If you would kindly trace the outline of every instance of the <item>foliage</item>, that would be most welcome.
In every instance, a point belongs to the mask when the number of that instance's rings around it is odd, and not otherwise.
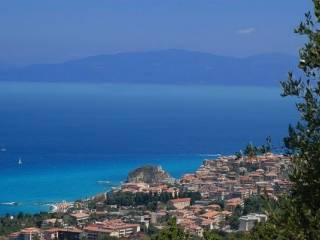
[[[40,240],[40,237],[37,233],[36,235],[32,237],[32,240]]]
[[[260,146],[256,146],[251,143],[247,144],[247,145],[244,150],[244,155],[248,156],[248,157],[252,158],[260,154],[264,154],[272,151],[272,141],[270,136],[269,135],[266,139],[264,144]],[[236,152],[235,154],[237,159],[241,158],[242,157],[242,153],[240,152]]]
[[[148,228],[147,231],[148,235],[156,235],[154,234],[158,233],[159,230],[152,224],[150,223]]]
[[[64,215],[63,218],[63,222],[69,226],[73,226],[77,224],[77,220],[69,215]]]
[[[31,227],[40,227],[43,220],[50,218],[55,218],[60,217],[56,214],[47,213],[43,212],[44,213],[34,214],[26,214],[20,213],[15,216],[6,215],[2,217],[0,217],[0,236],[6,235],[13,232],[18,231],[22,228]]]
[[[215,204],[219,205],[221,208],[223,210],[225,206],[225,201],[223,200],[215,200],[211,202],[210,201],[210,205]]]
[[[245,147],[244,152],[244,154],[249,157],[255,157],[258,153],[258,148],[251,143],[250,143]]]
[[[269,135],[266,139],[265,143],[258,148],[258,151],[262,154],[267,153],[272,151],[272,140],[270,136]]]
[[[165,203],[166,203],[174,197],[169,193],[162,193],[158,194],[154,193],[145,193],[117,192],[109,192],[107,195],[107,200],[104,202],[109,205],[110,205],[133,206],[143,205],[147,206],[148,209],[152,211],[156,210],[158,206],[158,202]],[[179,192],[179,197],[187,197],[191,198],[191,202],[194,203],[194,201],[202,199],[201,198],[201,196],[199,192],[181,192],[180,194]]]
[[[243,156],[242,152],[240,150],[239,152],[235,152],[234,154],[237,160],[242,158]]]
[[[278,202],[274,202],[275,206],[270,206],[268,215],[269,219],[267,223],[261,224],[255,227],[251,232],[250,239],[258,239],[265,240],[278,239],[276,240],[289,239],[303,240],[306,239],[319,239],[318,231],[319,227],[319,215],[316,217],[311,216],[309,211],[305,209],[298,209],[294,199],[290,198],[281,198]],[[304,226],[304,218],[301,217],[301,212],[308,216],[308,226]],[[313,235],[308,235],[309,232]]]
[[[204,234],[204,240],[223,240],[224,238],[220,235],[214,231],[205,231]]]
[[[247,237],[245,233],[238,232],[232,233],[228,233],[221,231],[212,230],[210,231],[206,231],[205,230],[203,239],[206,240],[243,240],[247,239]]]
[[[238,230],[239,228],[240,221],[239,220],[239,216],[233,215],[228,217],[227,216],[226,220],[232,230]]]
[[[180,198],[191,198],[191,203],[193,204],[195,201],[200,200],[201,200],[201,194],[198,192],[181,192],[179,195]]]
[[[214,240],[235,240],[235,239],[239,240],[243,240],[247,239],[245,234],[241,233],[228,233],[220,231],[213,230],[204,232],[203,238],[196,237],[191,235],[178,226],[175,218],[170,218],[167,223],[167,227],[153,235],[151,238],[153,240],[191,240],[195,239]]]
[[[239,219],[243,212],[243,208],[239,205],[235,208],[233,215],[229,216],[226,217],[226,221],[228,225],[229,224],[231,229],[234,230],[238,230],[239,228],[240,221]]]
[[[149,210],[154,210],[157,208],[157,204],[158,202],[162,202],[166,203],[167,202],[171,199],[173,198],[171,194],[167,193],[156,194],[152,193],[142,193],[120,192],[109,192],[107,196],[107,200],[105,202],[106,204],[111,205],[131,206],[146,205]]]
[[[281,83],[283,90],[283,96],[289,96],[297,98],[296,106],[300,116],[300,121],[294,126],[290,125],[288,136],[284,141],[289,153],[293,155],[293,170],[289,178],[293,184],[291,192],[289,196],[282,199],[277,203],[275,210],[269,210],[269,220],[266,224],[258,225],[252,233],[252,239],[320,239],[320,206],[319,202],[320,196],[320,26],[320,0],[313,0],[314,6],[314,14],[308,13],[305,15],[305,19],[295,31],[299,34],[307,37],[308,41],[300,52],[300,67],[305,77],[297,79],[290,73],[287,81]]]
[[[234,214],[232,215],[239,217],[242,215],[243,209],[243,208],[239,205],[238,204],[234,210]]]
[[[256,196],[252,196],[244,201],[244,204],[243,215],[246,215],[250,213],[261,213],[263,211],[263,207],[265,203],[265,199],[262,196],[258,195]]]
[[[191,238],[191,236],[181,228],[177,225],[176,218],[170,218],[168,222],[168,226],[157,234],[151,237],[153,238],[150,239],[155,240],[190,240]]]

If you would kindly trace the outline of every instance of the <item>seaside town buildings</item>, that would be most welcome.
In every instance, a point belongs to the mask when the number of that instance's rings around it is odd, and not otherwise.
[[[117,219],[113,220],[108,220],[103,222],[99,222],[92,224],[89,225],[84,228],[84,233],[88,240],[97,240],[99,236],[104,235],[108,235],[108,236],[120,238],[121,237],[128,237],[133,234],[136,233],[140,232],[140,226],[139,224],[135,224],[125,223],[121,220],[120,219]]]
[[[255,224],[261,222],[265,222],[267,219],[267,215],[263,214],[259,214],[254,213],[244,216],[242,216],[238,219],[240,220],[239,230],[242,231],[249,231],[253,228]]]
[[[82,210],[78,210],[80,211],[75,211],[70,214],[71,217],[76,221],[78,226],[84,226],[87,222],[90,216],[89,212],[84,211]]]
[[[21,230],[21,231],[13,233],[10,234],[9,237],[10,240],[31,240],[35,238],[36,237],[42,238],[42,234],[41,229],[32,227],[28,228],[26,228]]]
[[[87,202],[73,204],[65,203],[58,205],[56,211],[67,215],[75,221],[73,225],[63,223],[61,219],[48,219],[43,221],[42,228],[25,228],[18,232],[9,235],[9,240],[30,240],[36,237],[44,240],[61,239],[79,240],[82,236],[89,240],[97,240],[99,236],[106,235],[118,238],[130,238],[134,235],[136,240],[152,225],[158,229],[162,229],[169,217],[175,217],[178,224],[191,234],[202,238],[205,230],[238,231],[249,231],[256,223],[266,221],[268,217],[260,212],[250,212],[238,218],[239,224],[237,229],[232,228],[227,220],[233,216],[242,214],[247,199],[261,195],[267,196],[275,200],[283,193],[289,191],[291,185],[288,176],[290,172],[291,161],[290,157],[279,154],[267,153],[267,154],[251,157],[222,156],[216,159],[204,160],[202,165],[193,173],[187,173],[173,183],[165,182],[152,183],[138,182],[126,182],[112,192],[133,194],[142,193],[152,196],[157,196],[164,193],[171,198],[158,204],[152,211],[145,206],[125,206],[120,203],[111,205],[105,205],[106,194],[103,195],[102,200],[94,202],[95,208],[89,208]],[[185,193],[199,193],[200,199],[195,199],[181,196]],[[62,227],[51,227],[57,223]]]
[[[169,206],[170,206],[177,209],[183,209],[189,206],[190,206],[191,200],[191,198],[176,198],[178,199],[173,199],[169,201]]]

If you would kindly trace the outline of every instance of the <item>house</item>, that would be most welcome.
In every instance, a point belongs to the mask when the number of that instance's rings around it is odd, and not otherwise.
[[[134,193],[141,192],[149,192],[149,184],[142,182],[135,182],[137,183],[129,182],[131,183],[126,183],[121,185],[121,191],[124,192],[130,192]]]
[[[43,239],[46,240],[52,240],[59,239],[59,230],[61,229],[57,228],[49,228],[51,229],[47,229],[43,231]]]
[[[267,220],[267,216],[264,214],[258,214],[254,213],[252,214],[248,214],[250,215],[243,216],[239,218],[240,222],[239,229],[241,231],[249,231],[254,227],[256,223],[263,222],[265,222]]]
[[[76,228],[70,227],[72,228],[67,228],[59,229],[59,240],[66,240],[64,239],[73,240],[80,240],[81,236],[81,235],[83,232],[83,231],[77,228]]]
[[[220,211],[221,210],[221,206],[217,204],[211,204],[206,207],[209,209],[211,209],[216,211]]]
[[[31,228],[26,228],[21,230],[21,231],[13,233],[9,235],[9,240],[31,240],[37,238],[42,238],[42,233],[40,229],[39,228],[29,227]]]
[[[237,206],[243,207],[244,205],[244,203],[242,199],[240,198],[232,198],[228,200],[227,200],[225,204],[225,210],[232,212],[236,209]]]
[[[96,240],[100,237],[106,236],[110,236],[112,231],[108,229],[104,228],[105,227],[101,224],[90,224],[84,228],[84,232],[87,239],[90,240]]]
[[[45,228],[57,226],[55,225],[59,224],[57,225],[61,225],[63,224],[63,220],[62,219],[52,218],[48,218],[50,219],[46,219],[41,222],[41,228]]]
[[[81,210],[79,211],[77,211],[70,214],[70,216],[76,220],[78,224],[78,225],[82,226],[86,223],[89,218],[90,215],[86,212]]]
[[[204,219],[202,219],[201,223],[201,227],[204,229],[209,230],[213,230],[214,228],[214,224],[216,223],[212,220]]]
[[[233,198],[239,198],[244,199],[249,198],[250,194],[250,191],[248,189],[240,188],[235,189],[237,188],[235,188],[232,194],[231,194]]]
[[[256,185],[257,193],[260,194],[264,193],[267,187],[272,185],[268,182],[266,181],[258,181],[260,182],[256,182]]]
[[[94,205],[96,205],[96,212],[101,212],[102,214],[105,210],[105,204],[102,202],[98,202]]]
[[[240,176],[240,178],[239,179],[241,184],[252,184],[253,182],[251,177],[249,176]]]
[[[265,180],[268,181],[272,181],[278,177],[276,173],[277,172],[272,171],[266,174],[265,175]]]
[[[160,211],[156,212],[151,212],[150,215],[151,216],[150,223],[155,224],[156,224],[163,219],[166,218],[167,214],[167,212],[165,211]]]
[[[195,204],[191,206],[189,208],[187,208],[195,214],[199,213],[200,212],[204,209],[204,206],[197,204]]]
[[[169,206],[171,206],[177,209],[183,209],[189,206],[190,206],[191,200],[191,198],[176,198],[178,199],[173,199],[169,201]]]
[[[22,240],[23,239],[20,234],[20,232],[14,232],[10,234],[9,233],[8,238],[10,240],[20,240],[21,239]]]
[[[186,226],[185,227],[190,234],[195,236],[200,237],[202,238],[203,236],[204,231],[203,228],[195,224],[191,224]]]
[[[219,217],[220,216],[220,212],[218,211],[210,210],[205,213],[201,215],[200,216],[205,219],[210,219],[212,220]]]
[[[172,197],[175,198],[173,197],[178,197],[179,193],[179,189],[175,187],[171,187],[167,189],[166,188],[165,192],[171,194]]]
[[[123,222],[121,219],[116,219],[114,220],[110,220],[93,224],[87,225],[84,229],[85,234],[88,240],[97,240],[99,236],[107,235],[108,236],[120,238],[124,237],[128,237],[133,234],[140,232],[140,225],[138,224],[132,224]]]
[[[149,215],[145,215],[139,216],[140,215],[134,217],[134,218],[138,224],[139,222],[141,226],[142,225],[146,227],[148,229],[150,224],[151,218],[151,216]]]
[[[254,181],[252,182],[263,181],[264,177],[264,176],[261,172],[257,172],[257,171],[255,172],[251,172],[253,173],[249,174],[249,177]]]
[[[38,228],[30,227],[32,228],[26,228],[21,230],[21,231],[13,233],[8,236],[10,240],[31,240],[36,239],[51,240],[55,239],[64,240],[66,239],[71,240],[79,240],[82,232],[82,230],[74,228],[54,228],[43,230],[42,230]]]

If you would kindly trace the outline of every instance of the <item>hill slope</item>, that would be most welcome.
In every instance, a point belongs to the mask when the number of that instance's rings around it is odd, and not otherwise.
[[[183,84],[208,84],[231,85],[278,85],[280,80],[284,80],[288,71],[294,69],[296,65],[296,59],[291,56],[278,54],[266,55],[260,55],[244,58],[222,57],[211,54],[180,50],[165,50],[161,51],[125,53],[111,55],[102,55],[89,57],[82,59],[70,61],[58,64],[40,64],[19,68],[0,70],[0,81],[24,81],[59,82],[97,82],[116,83]]]

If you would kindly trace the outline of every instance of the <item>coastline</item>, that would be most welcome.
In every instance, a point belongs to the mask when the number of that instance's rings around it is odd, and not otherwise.
[[[171,154],[125,155],[62,155],[46,156],[47,160],[44,167],[37,169],[31,168],[32,160],[38,162],[37,158],[43,159],[34,155],[29,156],[24,153],[24,163],[23,167],[19,169],[19,175],[16,174],[16,168],[13,169],[12,176],[7,177],[2,175],[3,182],[2,182],[4,191],[2,192],[5,202],[18,202],[17,206],[0,205],[0,216],[7,214],[18,214],[19,212],[32,213],[36,213],[51,210],[49,205],[61,203],[65,200],[67,202],[73,202],[80,199],[85,199],[110,190],[115,186],[119,186],[126,178],[128,173],[137,167],[148,164],[154,164],[163,166],[172,175],[177,178],[182,176],[186,172],[191,172],[196,170],[203,161],[204,156],[199,154]],[[8,186],[12,186],[13,191],[5,192]],[[18,193],[22,187],[26,193],[22,195]],[[39,175],[37,177],[30,179],[31,174]],[[70,165],[63,162],[70,160]],[[76,168],[75,165],[76,161],[80,162]],[[93,166],[90,162],[95,162],[96,166]],[[183,168],[180,163],[184,161]],[[111,183],[104,184],[107,181]]]
[[[75,202],[79,200],[87,202],[108,194],[108,193],[121,191],[126,184],[125,179],[119,182],[119,185],[114,185],[111,187],[111,181],[107,180],[98,180],[96,184],[101,184],[101,182],[106,183],[110,186],[108,190],[94,194],[89,197],[83,198],[77,200],[75,199],[71,201],[59,201],[52,203],[37,204],[37,205],[46,206],[49,208],[46,212],[50,213],[54,213],[58,212],[63,213],[67,212],[69,208],[73,208],[75,206]],[[194,171],[185,171],[181,177],[174,179],[175,183],[179,184],[179,182],[183,181],[193,175],[202,174],[203,171],[206,172],[207,166],[206,165],[211,161],[224,161],[224,159],[234,159],[236,156],[232,155],[210,154],[200,155],[203,157],[205,156],[210,158],[203,158],[201,162],[198,166]],[[6,203],[0,203],[1,205],[19,206],[17,202],[8,202]],[[267,158],[271,158],[281,156],[286,157],[279,153],[275,154],[271,153],[269,157],[267,154]],[[156,167],[161,169],[160,165],[156,166]],[[139,166],[139,168],[146,167],[144,166]]]
[[[7,151],[0,153],[1,176],[0,174],[0,202],[18,202],[20,207],[0,206],[0,214],[24,212],[34,213],[40,211],[32,204],[52,202],[72,201],[104,191],[105,187],[96,183],[99,180],[109,180],[115,183],[124,179],[129,171],[141,165],[150,164],[162,165],[173,177],[180,177],[183,173],[195,170],[203,159],[199,153],[218,153],[229,154],[243,147],[243,144],[251,141],[259,145],[265,136],[271,135],[277,145],[285,135],[288,124],[295,119],[295,109],[290,110],[291,103],[283,101],[276,90],[263,89],[242,88],[230,95],[230,87],[200,89],[173,87],[160,89],[147,87],[134,89],[124,86],[93,87],[89,89],[79,86],[66,86],[62,92],[60,87],[44,84],[32,84],[27,87],[23,84],[11,84],[0,89],[2,104],[0,110],[7,113],[2,116],[0,125],[2,134],[0,143]],[[24,112],[33,113],[31,117],[12,117]],[[242,115],[242,106],[247,106],[249,115]],[[16,167],[19,157],[23,162],[22,166]],[[277,108],[272,107],[265,102],[277,104]],[[42,206],[39,210],[45,210],[48,206]],[[56,120],[52,126],[52,119]],[[261,105],[265,106],[262,110]]]
[[[259,151],[249,155],[236,154],[232,155],[223,155],[213,158],[204,158],[195,171],[185,172],[179,179],[173,179],[167,171],[158,165],[145,165],[131,170],[125,181],[116,189],[71,202],[66,201],[47,204],[51,211],[39,214],[47,218],[41,222],[52,226],[48,229],[44,226],[35,229],[40,233],[44,233],[54,231],[60,234],[71,229],[78,237],[82,234],[89,236],[93,231],[97,233],[104,232],[106,228],[110,228],[119,233],[119,226],[123,229],[130,229],[128,236],[141,231],[140,227],[147,226],[151,223],[156,224],[160,228],[166,225],[168,217],[177,219],[177,224],[194,236],[202,237],[205,229],[216,229],[229,233],[246,231],[254,226],[245,227],[243,223],[249,219],[265,222],[269,216],[263,213],[258,205],[250,214],[245,210],[253,199],[260,201],[265,197],[276,201],[285,193],[290,191],[291,183],[288,178],[292,165],[292,159],[290,155]],[[11,235],[23,235],[30,228],[25,228]],[[236,217],[240,222],[236,225],[231,221],[232,217]],[[55,223],[61,227],[56,229]],[[5,218],[15,218],[11,215]],[[97,217],[104,221],[97,221]],[[237,215],[240,208],[241,214]],[[110,236],[116,233],[111,232]]]

